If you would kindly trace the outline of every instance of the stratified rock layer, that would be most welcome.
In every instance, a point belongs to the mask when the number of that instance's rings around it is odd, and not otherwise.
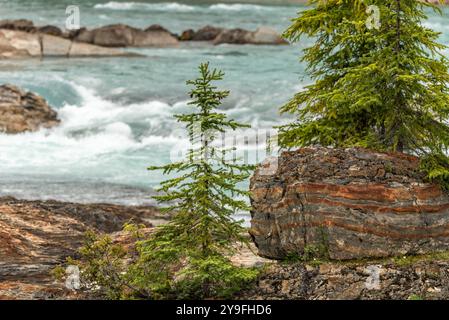
[[[260,166],[251,180],[252,219],[250,232],[259,250],[259,254],[265,257],[280,259],[289,254],[302,254],[306,251],[326,256],[332,259],[353,259],[369,257],[383,257],[407,254],[423,254],[431,252],[447,250],[449,243],[449,198],[438,185],[424,182],[422,173],[418,170],[419,158],[398,153],[378,153],[362,149],[343,149],[305,148],[290,152],[283,152],[277,162],[270,161]]]

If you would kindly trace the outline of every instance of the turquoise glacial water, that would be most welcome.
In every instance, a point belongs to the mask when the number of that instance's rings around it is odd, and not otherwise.
[[[289,120],[278,115],[279,107],[310,81],[305,74],[305,66],[299,62],[300,49],[311,43],[307,39],[299,44],[289,46],[213,45],[198,43],[183,44],[175,48],[153,49],[128,49],[146,55],[138,58],[54,59],[19,61],[0,61],[0,83],[11,83],[41,94],[58,112],[63,124],[57,128],[11,136],[0,134],[0,195],[10,195],[30,199],[53,199],[82,202],[109,202],[129,204],[151,203],[152,188],[163,179],[160,173],[147,171],[146,166],[167,163],[170,159],[170,150],[180,139],[176,133],[181,128],[171,115],[189,110],[186,80],[196,77],[197,65],[203,61],[210,61],[211,65],[223,69],[227,75],[220,86],[232,91],[222,108],[229,116],[261,130],[269,128]],[[281,32],[289,25],[289,19],[305,6],[279,1],[255,1],[248,3],[193,1],[172,2],[138,1],[88,1],[79,1],[82,26],[91,27],[114,23],[124,23],[138,27],[160,24],[174,32],[210,25],[255,29],[260,26],[269,26]],[[0,14],[3,19],[25,18],[33,20],[38,25],[53,24],[61,27],[65,26],[65,9],[73,0],[20,0],[10,1],[0,0]],[[441,42],[449,45],[449,12],[446,8],[443,16],[432,15],[426,25],[442,32]]]

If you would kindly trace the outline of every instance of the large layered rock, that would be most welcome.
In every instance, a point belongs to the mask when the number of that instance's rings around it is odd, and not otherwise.
[[[251,224],[251,233],[258,247],[260,255],[271,258],[280,259],[289,254],[300,254],[313,252],[334,259],[352,259],[370,257],[383,257],[410,254],[423,254],[436,251],[447,250],[449,243],[449,198],[438,185],[424,182],[423,175],[418,171],[419,159],[399,153],[391,154],[373,152],[363,149],[343,149],[305,148],[295,151],[282,153],[278,161],[268,162],[258,168],[251,180],[252,219]]]
[[[57,113],[53,110],[51,108],[43,98],[31,92],[26,92],[16,86],[10,85],[2,85],[0,88],[0,132],[4,132],[12,134],[28,131],[35,131],[42,127],[43,128],[50,128],[59,124]]]

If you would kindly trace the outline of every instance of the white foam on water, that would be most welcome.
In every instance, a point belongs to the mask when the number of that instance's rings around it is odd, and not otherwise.
[[[136,138],[133,133],[130,123],[140,123],[144,126],[150,127],[161,122],[171,121],[172,108],[169,104],[158,101],[152,101],[128,105],[120,105],[101,98],[94,90],[72,83],[72,85],[83,101],[80,105],[66,105],[57,111],[62,123],[58,127],[14,135],[0,134],[0,171],[8,172],[15,168],[32,172],[52,171],[69,172],[72,166],[83,167],[97,166],[102,161],[100,156],[113,154],[118,157],[124,153],[163,145],[169,146],[180,141],[176,136],[168,137],[150,131],[145,136]]]
[[[177,3],[178,2],[158,3],[151,3],[129,2],[123,2],[112,1],[102,4],[97,4],[93,7],[96,9],[121,10],[137,10],[160,11],[177,11],[181,12],[198,11],[198,10],[203,11],[211,10],[218,11],[242,11],[257,10],[255,11],[264,10],[270,10],[273,8],[269,6],[258,5],[252,4],[242,4],[238,3],[232,4],[220,3],[211,5],[206,7],[197,5],[195,6]]]
[[[141,10],[139,9],[154,11],[191,11],[195,10],[195,7],[184,4],[176,3],[178,2],[164,3],[150,3],[128,2],[122,2],[113,1],[102,4],[97,4],[93,7],[96,9],[124,10]]]
[[[270,10],[271,8],[272,7],[250,4],[240,4],[238,3],[234,4],[230,4],[218,3],[220,4],[215,4],[210,6],[209,9],[213,10],[228,11],[239,11],[258,10]]]

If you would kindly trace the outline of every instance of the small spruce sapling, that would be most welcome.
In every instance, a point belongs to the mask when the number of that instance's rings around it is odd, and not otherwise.
[[[248,126],[228,119],[226,115],[216,110],[229,92],[219,90],[212,83],[223,78],[223,72],[216,70],[209,70],[209,64],[200,64],[200,77],[187,83],[194,86],[190,93],[192,100],[189,104],[195,108],[194,112],[175,116],[179,122],[184,123],[191,139],[201,141],[189,150],[184,161],[148,168],[152,170],[162,170],[164,174],[178,175],[161,183],[160,195],[155,196],[158,202],[169,204],[162,210],[171,213],[172,217],[168,223],[154,228],[146,237],[142,231],[141,227],[129,224],[125,230],[132,234],[134,239],[133,245],[127,246],[115,244],[109,236],[99,237],[90,235],[86,244],[80,251],[82,259],[76,262],[82,271],[83,278],[92,287],[100,287],[99,291],[111,299],[132,298],[154,299],[203,298],[229,298],[252,283],[258,277],[259,271],[253,268],[238,267],[231,263],[230,258],[238,243],[247,244],[248,239],[245,235],[245,230],[240,221],[236,221],[233,216],[237,211],[250,209],[243,198],[248,196],[248,192],[237,187],[238,183],[247,180],[254,166],[228,161],[227,157],[233,149],[218,148],[213,140],[220,134]]]
[[[236,163],[228,160],[228,153],[233,152],[232,148],[222,148],[214,145],[215,138],[228,131],[249,126],[227,118],[226,114],[215,110],[221,105],[221,101],[229,95],[229,91],[220,91],[212,83],[223,78],[223,72],[216,70],[209,70],[209,63],[204,63],[199,66],[200,78],[186,82],[194,87],[189,94],[193,100],[188,104],[195,107],[196,111],[192,113],[176,115],[178,121],[184,123],[188,131],[189,137],[192,142],[201,141],[197,144],[193,143],[184,160],[162,166],[153,166],[148,170],[162,170],[164,174],[177,173],[177,177],[163,181],[158,191],[164,194],[153,197],[160,203],[170,203],[162,210],[176,213],[171,222],[159,229],[157,233],[164,233],[173,235],[172,241],[180,247],[198,248],[204,256],[212,252],[219,252],[228,250],[237,242],[245,241],[246,237],[242,237],[244,230],[240,221],[236,221],[233,216],[236,212],[250,210],[243,198],[248,196],[248,191],[238,188],[237,184],[246,180],[254,168],[252,165]]]
[[[184,123],[192,142],[199,141],[190,148],[184,160],[162,166],[153,166],[148,170],[162,170],[164,174],[173,174],[177,176],[162,182],[158,191],[163,193],[154,197],[160,203],[169,204],[162,210],[175,213],[170,222],[157,228],[151,238],[141,243],[141,260],[137,271],[141,273],[141,279],[146,278],[146,283],[153,283],[153,291],[175,290],[184,297],[227,296],[252,280],[257,274],[254,270],[236,267],[232,265],[228,257],[233,254],[237,243],[244,244],[248,242],[243,224],[232,217],[236,212],[249,210],[248,205],[243,198],[248,196],[248,191],[240,189],[237,184],[246,180],[254,168],[252,165],[235,163],[227,158],[232,149],[220,148],[214,142],[218,136],[230,130],[249,127],[227,118],[226,114],[216,111],[223,99],[227,97],[230,92],[218,90],[212,83],[223,78],[223,72],[209,69],[209,63],[204,63],[199,66],[200,75],[198,79],[186,82],[194,87],[189,94],[192,100],[189,104],[195,108],[194,112],[175,116],[179,122]]]

